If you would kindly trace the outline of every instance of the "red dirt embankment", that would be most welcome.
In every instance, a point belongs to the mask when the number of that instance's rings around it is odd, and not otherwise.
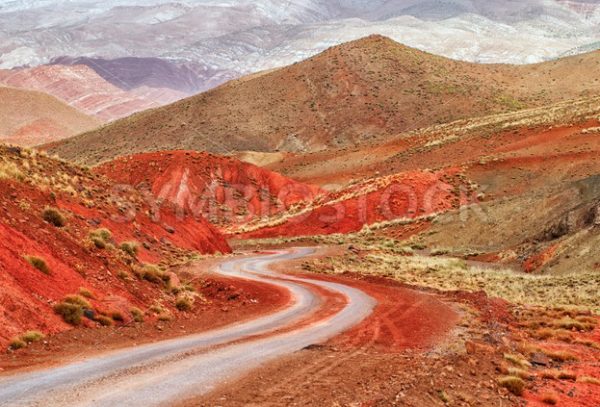
[[[150,205],[145,197],[134,191],[117,189],[105,178],[93,175],[88,170],[57,161],[27,150],[0,146],[0,283],[3,288],[0,292],[0,347],[6,346],[11,339],[27,330],[39,330],[45,333],[56,333],[70,328],[53,310],[53,305],[62,300],[65,296],[84,292],[97,315],[109,316],[118,311],[125,323],[132,320],[130,310],[134,305],[144,311],[157,302],[163,305],[165,312],[175,312],[175,294],[165,293],[165,284],[156,281],[152,283],[138,277],[144,262],[165,264],[171,261],[184,260],[194,251],[204,253],[231,252],[227,242],[214,228],[201,218],[179,217],[174,207],[168,204],[158,207]],[[63,225],[56,225],[48,221],[44,215],[46,208],[51,208],[61,214]],[[100,228],[107,229],[109,235],[103,243],[95,244],[91,234]],[[138,254],[132,256],[119,248],[122,242],[135,242]],[[25,256],[35,256],[46,265],[46,269],[32,266]],[[96,322],[84,318],[84,325],[96,326]],[[157,316],[149,312],[146,317],[151,319]],[[174,277],[170,282],[176,286],[178,280]],[[118,317],[113,323],[120,323]]]
[[[147,188],[158,199],[170,201],[193,215],[203,215],[211,220],[213,224],[240,224],[257,217],[274,215],[304,201],[310,201],[322,191],[317,187],[300,183],[281,175],[233,158],[189,151],[170,151],[142,154],[120,158],[97,167],[95,171],[121,183]]]
[[[274,217],[272,224],[266,223],[248,232],[241,229],[239,233],[230,233],[237,238],[262,238],[278,236],[303,236],[354,232],[359,230],[365,225],[400,219],[411,219],[457,208],[472,199],[470,185],[460,174],[457,168],[438,172],[412,171],[374,179],[352,186],[331,194],[324,199],[317,199],[312,205],[312,209],[280,221]]]

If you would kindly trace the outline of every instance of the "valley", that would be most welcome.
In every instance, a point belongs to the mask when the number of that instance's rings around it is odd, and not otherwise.
[[[110,0],[104,4],[12,1],[0,6],[0,101],[0,394],[1,406],[297,406],[597,406],[600,402],[600,117],[600,53],[592,47],[600,11],[591,2],[546,0],[516,5],[512,13],[502,1],[381,2],[304,0],[282,8],[269,1],[179,2]],[[530,34],[555,45],[518,56],[514,29],[526,45]],[[443,44],[436,40],[450,31],[476,30],[486,26],[470,51],[456,32]],[[7,41],[26,17],[40,25]],[[415,46],[416,32],[428,32],[429,47]],[[401,43],[383,34],[416,30]],[[301,45],[310,29],[315,29],[309,48]],[[198,16],[214,18],[190,29]],[[347,33],[338,37],[323,34],[340,29]],[[377,32],[341,40],[372,28]],[[118,43],[128,23],[130,36]],[[575,40],[566,22],[581,35]],[[52,20],[62,12],[63,26]],[[489,40],[497,49],[483,47]]]

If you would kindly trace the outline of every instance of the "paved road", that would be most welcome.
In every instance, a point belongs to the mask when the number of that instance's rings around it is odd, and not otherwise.
[[[296,249],[275,254],[228,261],[221,265],[219,272],[225,275],[269,283],[289,290],[294,300],[289,307],[275,313],[246,322],[203,333],[135,347],[113,352],[68,365],[16,376],[0,376],[0,406],[159,406],[168,405],[184,397],[197,396],[207,393],[225,380],[241,375],[269,360],[294,352],[312,344],[322,342],[354,326],[370,314],[375,304],[374,300],[361,291],[341,284],[291,277],[281,280],[281,275],[267,269],[270,263],[312,255],[312,249]],[[289,327],[317,311],[321,303],[320,296],[304,283],[308,283],[345,296],[348,304],[336,314],[308,325],[277,334],[274,330]],[[261,335],[259,339],[247,338]]]

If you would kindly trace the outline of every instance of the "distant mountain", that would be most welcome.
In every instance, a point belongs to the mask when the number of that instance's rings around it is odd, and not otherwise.
[[[154,88],[143,86],[127,91],[106,81],[93,70],[83,65],[67,66],[57,65],[24,69],[0,70],[0,85],[40,91],[50,94],[66,102],[70,105],[89,115],[94,116],[104,122],[124,117],[136,112],[165,105],[188,96],[188,94],[165,88]]]
[[[230,79],[261,70],[284,66],[308,58],[332,46],[373,34],[381,34],[413,47],[455,59],[480,62],[532,63],[558,57],[566,52],[600,40],[600,10],[596,2],[579,0],[492,0],[300,0],[285,2],[278,0],[206,0],[200,1],[142,0],[76,0],[67,2],[47,0],[43,1],[8,1],[0,5],[2,28],[0,32],[0,68],[11,68],[25,65],[33,66],[59,60],[80,63],[97,60],[96,71],[107,80],[116,79],[128,86],[132,80],[145,86],[167,87],[184,92],[206,90]]]
[[[600,83],[594,81],[600,74],[600,54],[594,53],[541,64],[520,66],[475,64],[447,59],[404,46],[384,37],[373,36],[332,48],[306,61],[281,69],[236,80],[210,91],[161,108],[140,113],[87,133],[52,145],[50,150],[66,158],[78,160],[89,164],[139,152],[180,149],[226,153],[249,150],[267,152],[283,151],[308,152],[331,148],[343,148],[361,146],[371,142],[385,140],[402,132],[471,117],[541,106],[571,98],[600,93]]]
[[[49,95],[39,92],[4,87],[0,87],[0,143],[9,143],[21,145],[34,145],[51,142],[89,130],[98,126],[101,122],[69,106],[63,102]]]

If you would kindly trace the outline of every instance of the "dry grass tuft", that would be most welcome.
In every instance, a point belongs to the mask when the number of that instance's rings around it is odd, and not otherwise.
[[[531,367],[531,363],[530,362],[526,360],[526,358],[521,355],[513,354],[507,354],[507,353],[503,356],[505,360],[506,360],[523,369],[527,369]]]
[[[54,311],[63,318],[64,321],[72,325],[80,325],[85,310],[91,310],[92,308],[90,303],[82,297],[78,295],[71,295],[64,298],[62,302],[59,303],[54,306]]]
[[[47,207],[42,211],[42,218],[47,222],[51,224],[56,227],[61,228],[66,225],[66,218],[57,208]]]
[[[43,258],[35,256],[24,256],[25,260],[33,267],[39,271],[46,275],[50,275],[50,269],[47,264],[45,260]]]
[[[583,383],[596,385],[600,385],[600,379],[588,376],[582,376],[578,378],[577,377],[577,382]]]
[[[138,253],[139,247],[139,243],[134,241],[130,241],[128,242],[124,242],[119,245],[120,249],[127,254],[133,258],[136,258]]]
[[[134,308],[136,307],[130,309],[130,314],[131,314],[134,321],[139,323],[144,322],[144,315],[143,311],[138,308]]]
[[[557,395],[553,393],[546,393],[541,396],[541,401],[546,404],[551,405],[557,405],[559,400]]]
[[[518,396],[522,396],[524,392],[526,385],[525,381],[519,377],[513,376],[506,376],[499,378],[498,383],[500,386],[505,388],[513,394]]]

